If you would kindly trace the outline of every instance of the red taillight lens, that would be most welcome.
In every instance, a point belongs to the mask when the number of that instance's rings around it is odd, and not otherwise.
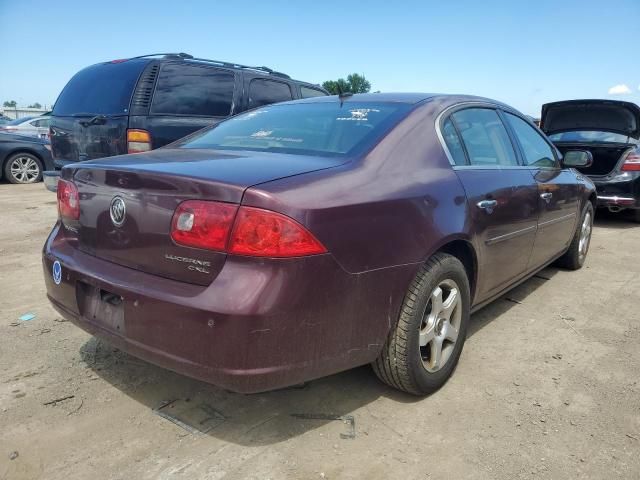
[[[140,153],[149,151],[152,149],[152,145],[150,133],[145,130],[133,129],[129,129],[127,132],[127,149],[128,153]]]
[[[232,254],[247,256],[274,257],[294,257],[325,253],[326,249],[312,234],[294,220],[279,213],[252,207],[240,207],[232,204],[208,201],[190,200],[180,204],[174,213],[171,225],[171,237],[177,244],[216,251],[225,251]]]
[[[241,207],[238,212],[228,249],[229,253],[241,255],[268,257],[293,257],[325,253],[326,249],[315,237],[302,226],[290,218],[275,212],[249,207]]]
[[[640,171],[640,152],[632,152],[628,154],[622,167],[622,171]]]
[[[74,220],[78,220],[80,216],[79,194],[76,186],[71,182],[61,179],[58,181],[57,192],[58,208],[60,217]]]
[[[171,230],[171,237],[176,243],[187,246],[224,252],[238,206],[232,204],[204,201],[191,200],[180,203],[173,216]]]

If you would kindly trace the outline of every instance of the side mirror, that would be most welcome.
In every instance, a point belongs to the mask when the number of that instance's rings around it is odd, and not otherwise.
[[[586,168],[591,166],[593,162],[593,157],[591,152],[582,150],[572,150],[564,153],[562,163],[564,167],[568,167],[572,168],[577,167],[581,167]]]

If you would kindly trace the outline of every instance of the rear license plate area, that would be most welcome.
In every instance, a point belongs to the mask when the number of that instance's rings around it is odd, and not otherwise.
[[[76,287],[76,295],[80,314],[89,321],[101,327],[121,335],[125,335],[124,308],[124,300],[121,296],[107,290],[90,285],[84,282],[77,282]]]

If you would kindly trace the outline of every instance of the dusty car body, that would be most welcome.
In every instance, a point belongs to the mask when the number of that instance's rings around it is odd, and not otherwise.
[[[58,191],[60,217],[44,246],[43,263],[48,299],[62,315],[84,329],[143,359],[238,392],[257,392],[291,385],[369,363],[387,384],[420,395],[439,388],[452,372],[462,349],[469,315],[558,258],[571,268],[581,268],[588,249],[595,191],[591,182],[571,168],[565,168],[549,140],[520,114],[504,104],[477,97],[418,94],[376,94],[308,99],[264,107],[235,117],[166,148],[147,153],[86,162],[64,167]]]
[[[597,206],[616,212],[628,209],[633,213],[636,221],[640,221],[640,106],[630,102],[606,100],[572,100],[545,104],[542,108],[542,128],[561,152],[578,149],[591,151],[593,158],[592,166],[577,168],[591,178],[596,186],[598,198]]]

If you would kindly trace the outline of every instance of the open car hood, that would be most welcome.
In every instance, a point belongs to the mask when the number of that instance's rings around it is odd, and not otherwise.
[[[640,106],[630,102],[606,100],[573,100],[548,103],[542,106],[541,121],[541,129],[548,134],[572,131],[587,130],[602,131],[623,134],[637,139],[640,138]]]

